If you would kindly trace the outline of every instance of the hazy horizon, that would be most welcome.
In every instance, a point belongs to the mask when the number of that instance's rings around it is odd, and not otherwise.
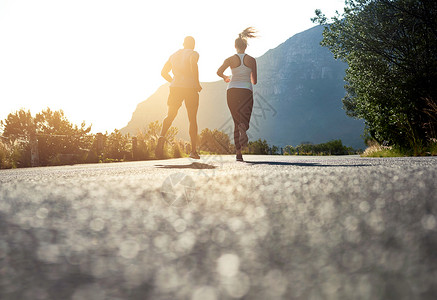
[[[231,1],[209,2],[196,1],[156,3],[109,1],[77,1],[68,3],[51,0],[14,2],[5,0],[0,0],[0,41],[4,46],[0,48],[0,97],[1,103],[0,120],[4,120],[8,114],[22,108],[28,109],[34,114],[48,107],[54,110],[62,109],[71,122],[79,124],[83,121],[93,125],[93,132],[106,131],[110,132],[127,124],[137,104],[145,100],[165,82],[160,73],[162,66],[171,54],[182,47],[183,38],[188,34],[196,38],[196,51],[200,52],[199,69],[201,82],[210,82],[219,80],[215,73],[224,59],[234,53],[234,41],[240,31],[249,26],[253,26],[259,30],[260,37],[249,41],[247,52],[256,58],[278,46],[292,36],[314,26],[310,19],[318,7],[330,17],[336,10],[343,11],[344,0],[316,0],[294,5],[288,1],[240,1],[236,3]]]

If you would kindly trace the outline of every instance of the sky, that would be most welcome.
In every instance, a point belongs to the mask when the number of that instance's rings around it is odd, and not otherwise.
[[[78,125],[83,121],[92,126],[92,132],[111,132],[127,125],[137,105],[145,100],[166,82],[160,75],[161,70],[170,55],[182,47],[184,37],[191,34],[196,40],[196,51],[200,53],[199,66],[200,80],[206,82],[219,80],[215,72],[225,59],[235,53],[234,40],[245,27],[253,26],[259,31],[259,38],[250,40],[246,53],[258,57],[279,45],[295,34],[315,26],[310,20],[314,15],[315,9],[320,9],[328,16],[333,16],[336,10],[342,12],[345,0],[312,0],[300,1],[288,0],[252,1],[241,0],[223,1],[187,0],[183,1],[105,0],[0,0],[0,120],[4,120],[8,114],[23,108],[31,111],[33,115],[48,107],[54,110],[62,109],[69,121]]]

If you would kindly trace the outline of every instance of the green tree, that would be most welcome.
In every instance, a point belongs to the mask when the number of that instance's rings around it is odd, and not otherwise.
[[[34,121],[34,119],[31,114],[29,110],[25,111],[24,109],[20,109],[14,113],[10,113],[4,121],[3,119],[0,123],[3,130],[3,136],[4,136],[13,141],[17,140],[28,141],[30,140],[30,134],[36,132],[36,127]]]
[[[162,124],[157,120],[153,122],[151,122],[149,123],[146,131],[147,135],[151,136],[155,136],[159,138],[162,127]]]
[[[318,9],[316,13],[316,17],[312,20],[325,26],[322,43],[332,51],[335,57],[343,60],[348,63],[345,79],[347,83],[345,87],[347,94],[343,100],[344,108],[349,116],[364,119],[369,133],[377,142],[387,141],[393,145],[406,148],[411,148],[418,154],[420,149],[436,137],[437,122],[436,118],[437,112],[437,36],[437,2],[433,0],[347,0],[343,15],[338,14],[329,21]]]
[[[219,154],[227,154],[232,152],[232,147],[229,135],[228,135],[222,131],[215,129],[212,131],[207,128],[202,130],[200,137],[200,150],[208,151]]]
[[[17,162],[19,166],[28,166],[30,161],[30,148],[29,146],[31,135],[35,134],[38,140],[38,144],[39,160],[41,165],[47,165],[52,163],[61,154],[75,155],[79,160],[85,149],[89,149],[92,142],[89,135],[91,128],[83,122],[80,127],[69,122],[62,110],[57,111],[53,111],[48,108],[33,117],[30,112],[23,109],[9,115],[1,124],[3,128],[3,135],[13,143],[16,141],[23,143],[20,147],[13,148],[22,151],[21,157]]]
[[[256,141],[249,141],[248,146],[248,153],[253,154],[258,154],[265,155],[269,154],[270,150],[270,148],[266,140],[263,140],[259,139]]]
[[[113,159],[122,160],[130,158],[131,150],[130,135],[123,135],[119,130],[115,129],[112,133],[107,136],[105,140],[104,153],[104,157],[109,159]]]
[[[297,149],[297,150],[300,155],[307,154],[313,154],[314,150],[314,145],[312,143],[308,142],[303,142],[295,148]]]
[[[308,142],[304,142],[297,146],[296,149],[297,152],[302,155],[343,155],[352,154],[356,152],[353,148],[344,146],[341,140],[333,140],[325,143],[317,144],[313,144]]]
[[[270,153],[273,155],[275,155],[279,154],[279,150],[280,150],[278,146],[272,145],[270,149]]]
[[[319,149],[318,153],[322,153],[332,155],[346,155],[353,151],[354,150],[343,145],[341,140],[340,139],[338,140],[333,140],[319,145],[320,149]]]
[[[137,160],[145,160],[150,158],[150,154],[149,145],[150,143],[147,138],[146,134],[140,131],[139,131],[136,136],[137,138],[137,153],[135,153],[134,158]]]
[[[29,145],[30,144],[16,141],[12,142],[11,140],[0,140],[0,169],[22,167],[27,167],[31,165],[30,158],[30,150]]]
[[[152,137],[157,138],[160,136],[162,127],[162,123],[156,120],[156,121],[148,123],[148,127],[146,132],[148,136]],[[171,143],[173,142],[178,132],[178,129],[173,126],[168,129],[168,130],[165,136],[166,140]]]
[[[296,149],[292,146],[290,145],[286,145],[284,148],[284,154],[287,155],[292,155],[296,153]]]
[[[157,120],[149,123],[146,131],[146,135],[149,140],[149,146],[150,152],[154,153],[157,143],[158,139],[161,133],[162,123]],[[176,141],[175,138],[178,132],[177,128],[172,126],[168,129],[164,139],[168,142],[164,144],[164,157],[170,157],[174,155],[175,151],[169,148],[171,148],[169,144],[171,144],[174,149]]]
[[[54,111],[48,108],[35,116],[34,121],[37,129],[38,143],[38,148],[40,159],[40,163],[44,165],[50,164],[55,161],[62,164],[63,162],[56,159],[61,154],[74,156],[74,161],[81,161],[85,150],[90,148],[92,144],[92,138],[88,135],[91,130],[91,126],[87,126],[83,121],[79,127],[71,123],[66,117],[62,110]]]
[[[0,148],[0,168],[23,167],[27,167],[31,165],[30,136],[36,133],[36,128],[34,120],[29,110],[21,109],[13,113],[8,114],[7,119],[0,121],[0,126],[2,130],[1,134],[4,138],[0,143],[2,144]]]

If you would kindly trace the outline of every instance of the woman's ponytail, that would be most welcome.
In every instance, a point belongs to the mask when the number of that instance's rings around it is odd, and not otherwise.
[[[236,48],[243,50],[245,50],[248,44],[247,41],[248,38],[254,38],[258,37],[256,35],[257,31],[252,27],[249,27],[245,29],[240,33],[239,32],[239,37],[235,40],[235,44]]]
[[[258,32],[252,27],[249,27],[245,29],[239,34],[239,37],[247,39],[248,38],[255,38],[258,36],[254,35]]]

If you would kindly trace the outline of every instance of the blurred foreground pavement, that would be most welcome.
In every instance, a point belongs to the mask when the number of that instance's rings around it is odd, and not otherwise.
[[[85,165],[9,170],[0,170],[0,299],[180,299],[201,300],[236,299],[437,299],[437,158],[362,158],[355,156],[333,157],[245,156],[246,163],[234,163],[234,156],[204,156],[196,163],[188,158],[156,161]]]

